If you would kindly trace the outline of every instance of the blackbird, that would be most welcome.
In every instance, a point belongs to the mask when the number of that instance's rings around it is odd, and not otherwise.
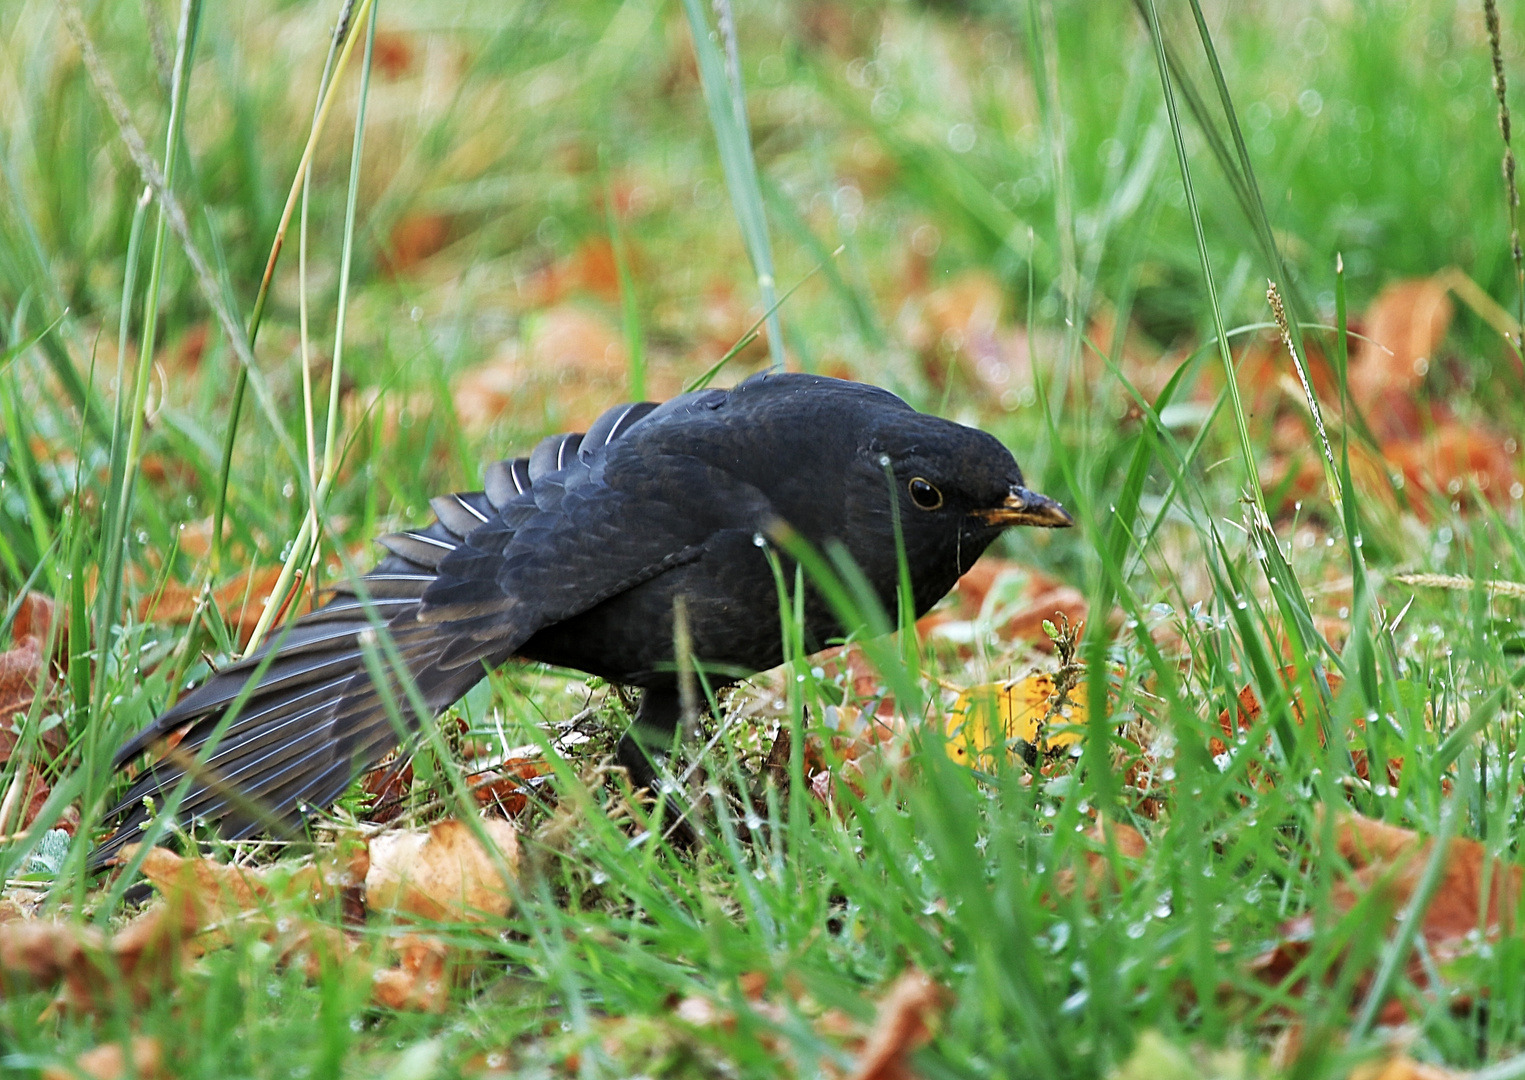
[[[177,750],[145,769],[109,814],[120,826],[92,855],[98,866],[140,835],[157,804],[191,771],[179,818],[215,822],[225,838],[240,838],[328,805],[399,742],[385,699],[368,672],[363,644],[383,622],[424,703],[437,714],[458,700],[492,668],[515,656],[577,670],[643,690],[637,712],[615,755],[639,787],[655,778],[652,758],[671,746],[682,711],[674,654],[675,601],[683,600],[693,659],[721,685],[783,661],[778,587],[767,549],[783,525],[818,548],[834,540],[843,544],[887,609],[893,612],[899,579],[896,518],[918,616],[935,604],[1008,525],[1069,526],[1073,520],[1057,502],[1028,490],[1012,453],[988,433],[922,413],[882,388],[824,377],[781,373],[753,377],[732,388],[690,392],[664,403],[623,404],[602,414],[585,433],[550,436],[526,457],[488,465],[482,490],[433,498],[434,523],[379,538],[388,555],[360,580],[335,586],[331,598],[254,655],[219,671],[124,744],[115,755],[116,768],[177,733]],[[811,593],[805,605],[806,646],[813,651],[842,631],[824,600]],[[416,726],[405,689],[392,674],[391,698]]]

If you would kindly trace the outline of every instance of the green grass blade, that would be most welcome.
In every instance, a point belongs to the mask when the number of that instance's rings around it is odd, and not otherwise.
[[[728,3],[718,6],[721,13],[721,33],[726,39],[729,55],[722,58],[700,0],[682,0],[697,55],[706,104],[735,213],[755,273],[766,317],[771,361],[775,371],[784,369],[783,335],[777,314],[775,269],[758,174],[752,148],[741,74],[734,47],[734,24]]]

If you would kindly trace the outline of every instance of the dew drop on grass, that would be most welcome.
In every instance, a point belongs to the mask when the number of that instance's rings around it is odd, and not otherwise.
[[[609,879],[608,874],[601,870],[595,870],[591,875],[591,882],[596,886],[600,886],[608,882]]]
[[[1147,931],[1147,922],[1143,920],[1130,924],[1126,929],[1126,934],[1130,939],[1137,940],[1141,939]]]

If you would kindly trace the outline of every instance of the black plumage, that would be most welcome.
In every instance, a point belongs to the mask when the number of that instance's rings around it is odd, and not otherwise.
[[[680,714],[673,641],[675,599],[683,597],[694,657],[723,681],[776,665],[782,658],[776,579],[762,545],[782,523],[816,546],[839,540],[892,612],[898,577],[894,513],[898,513],[918,615],[937,602],[1006,526],[1071,524],[1059,504],[1026,490],[1016,461],[1000,442],[983,432],[919,412],[876,387],[814,376],[776,373],[654,404],[622,405],[603,414],[586,432],[545,438],[528,458],[489,465],[482,490],[434,498],[435,523],[379,539],[388,554],[361,582],[339,585],[327,604],[301,618],[269,647],[213,675],[120,748],[114,762],[120,767],[174,732],[184,732],[176,753],[145,770],[110,813],[121,825],[94,853],[97,865],[137,837],[149,816],[142,799],[167,791],[186,775],[181,765],[225,726],[181,805],[181,817],[217,821],[228,838],[247,836],[273,821],[296,822],[305,808],[326,806],[398,742],[397,732],[365,666],[362,639],[383,621],[426,706],[438,713],[459,699],[493,666],[515,656],[588,672],[644,691],[635,723],[620,744],[619,758],[640,782],[654,776],[647,754],[669,746]],[[807,645],[815,649],[841,630],[823,602],[813,598],[806,608]],[[389,691],[416,724],[401,686]],[[224,713],[242,694],[244,701],[229,724]]]

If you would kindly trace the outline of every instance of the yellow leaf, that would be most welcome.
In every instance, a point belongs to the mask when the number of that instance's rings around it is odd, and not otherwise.
[[[1048,715],[1056,693],[1053,674],[1039,672],[1014,680],[976,686],[961,692],[946,721],[947,751],[951,759],[962,764],[992,764],[996,749],[1007,745],[1023,755],[1051,754],[1079,743],[1088,714],[1083,699],[1066,702],[1052,717]]]

